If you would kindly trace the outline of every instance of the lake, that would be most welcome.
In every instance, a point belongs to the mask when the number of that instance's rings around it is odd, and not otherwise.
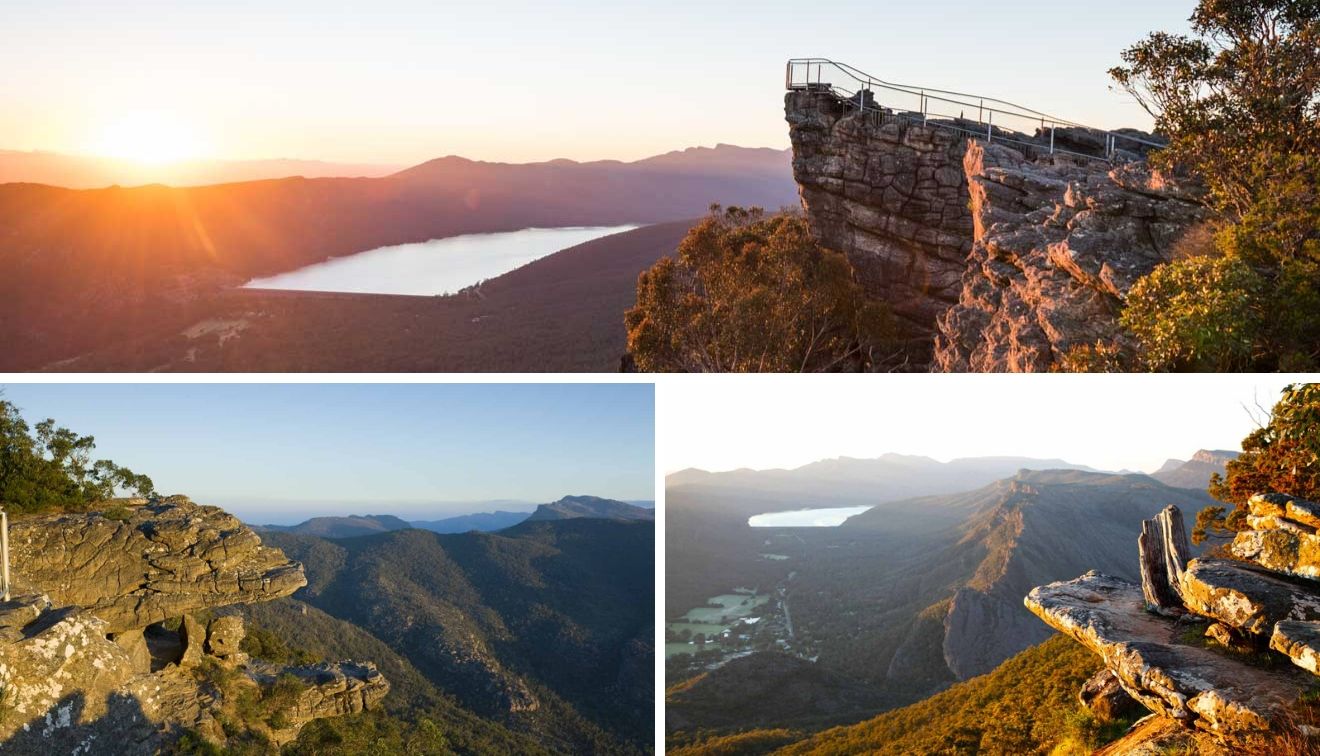
[[[767,513],[753,516],[748,519],[748,526],[753,527],[834,527],[840,525],[848,518],[871,509],[871,506],[856,506],[852,507],[819,508]]]
[[[633,225],[548,228],[533,228],[510,232],[463,235],[417,243],[383,247],[322,262],[289,272],[248,282],[245,288],[336,292],[419,295],[451,294],[481,281],[498,276],[553,253],[591,240],[637,228]]]

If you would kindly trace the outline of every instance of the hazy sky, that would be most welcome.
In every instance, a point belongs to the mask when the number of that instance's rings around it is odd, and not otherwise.
[[[589,494],[622,499],[652,499],[654,490],[653,388],[649,384],[511,385],[155,384],[5,384],[2,396],[18,405],[30,423],[49,417],[77,432],[96,436],[98,455],[151,476],[161,493],[185,493],[198,502],[223,506],[252,523],[285,523],[316,514],[376,513],[426,519],[473,510],[471,506],[420,506],[426,502],[466,502],[499,499],[544,503],[568,494]]]
[[[1118,62],[1119,51],[1154,29],[1183,30],[1193,0],[1133,0],[1064,4],[1051,0],[1026,0],[1010,5],[980,1],[840,0],[823,4],[770,0],[753,3],[669,0],[665,2],[376,0],[372,2],[216,0],[4,0],[0,34],[0,148],[105,153],[136,134],[150,133],[152,142],[225,158],[290,157],[407,164],[451,153],[491,160],[635,158],[683,147],[723,142],[751,146],[788,146],[782,109],[783,65],[788,57],[819,56],[841,60],[886,80],[995,96],[1065,118],[1104,127],[1144,124],[1144,116],[1125,96],[1111,92],[1105,71]]]
[[[1169,457],[1185,459],[1201,448],[1238,450],[1241,439],[1256,427],[1251,415],[1262,416],[1256,405],[1271,408],[1283,387],[1306,377],[1195,375],[902,375],[879,379],[875,376],[831,376],[830,381],[786,376],[756,382],[731,380],[677,381],[665,387],[659,424],[660,460],[666,474],[689,467],[717,469],[792,467],[837,456],[872,458],[888,452],[925,455],[942,460],[970,456],[1013,455],[1061,459],[1106,470],[1155,470]]]

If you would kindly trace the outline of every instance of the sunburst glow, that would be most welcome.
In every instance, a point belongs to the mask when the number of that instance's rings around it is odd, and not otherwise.
[[[205,151],[205,146],[199,133],[179,119],[168,114],[143,111],[130,112],[107,122],[91,147],[92,152],[102,156],[158,165],[178,162],[201,157]]]

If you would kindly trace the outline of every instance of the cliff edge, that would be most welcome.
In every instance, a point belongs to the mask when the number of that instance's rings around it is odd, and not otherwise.
[[[199,737],[223,747],[238,731],[278,745],[292,740],[307,721],[374,708],[389,690],[389,684],[370,662],[281,667],[250,658],[239,649],[245,633],[241,617],[213,612],[224,607],[284,597],[306,584],[302,565],[265,546],[251,530],[219,508],[196,505],[183,496],[162,499],[109,502],[100,511],[26,517],[10,524],[12,599],[0,605],[0,752],[27,753],[152,754],[168,750],[184,736]]]
[[[887,303],[908,335],[908,359],[913,365],[939,371],[1049,371],[1074,346],[1124,342],[1115,320],[1131,284],[1173,255],[1172,246],[1185,230],[1205,218],[1194,189],[1151,172],[1136,153],[1115,152],[1110,160],[1088,159],[1089,133],[1059,128],[1056,137],[1072,154],[1050,154],[1046,144],[1032,148],[1033,135],[1012,134],[1013,146],[993,140],[1007,133],[994,129],[990,140],[966,136],[967,123],[877,110],[860,111],[825,88],[788,91],[784,103],[794,153],[793,170],[811,229],[822,245],[846,253],[867,293]]]

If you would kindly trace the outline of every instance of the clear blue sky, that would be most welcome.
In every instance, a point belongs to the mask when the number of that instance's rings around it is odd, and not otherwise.
[[[5,0],[0,36],[0,148],[87,151],[101,144],[117,123],[166,122],[152,138],[193,143],[210,155],[228,158],[296,157],[406,164],[451,153],[492,160],[634,158],[687,146],[724,142],[753,146],[788,146],[782,110],[783,63],[790,56],[819,56],[842,60],[883,79],[999,97],[1070,119],[1107,127],[1143,124],[1144,116],[1123,96],[1109,92],[1106,70],[1118,62],[1120,51],[1154,29],[1184,30],[1194,0],[1112,0],[1094,3],[873,0],[722,2],[691,0],[648,2],[493,0],[471,3],[395,0],[366,2],[218,0]]]
[[[4,384],[2,397],[19,405],[30,424],[49,416],[70,429],[97,438],[97,455],[150,475],[162,493],[185,493],[197,501],[224,506],[248,522],[294,523],[314,514],[378,513],[425,519],[481,509],[469,503],[490,500],[551,501],[567,494],[589,494],[622,499],[654,498],[654,398],[651,384],[368,384]]]

